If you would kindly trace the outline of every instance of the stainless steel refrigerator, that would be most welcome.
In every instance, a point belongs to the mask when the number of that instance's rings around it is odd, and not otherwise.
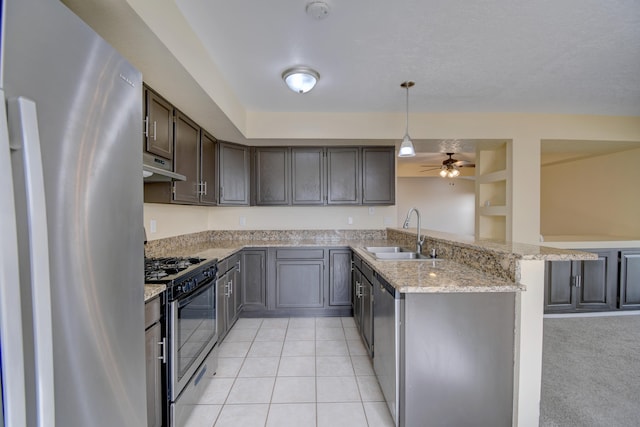
[[[142,101],[142,75],[58,0],[0,0],[2,13],[0,85],[4,96],[0,106],[0,349],[2,392],[2,424],[13,427],[30,426],[123,426],[146,427],[143,260]]]

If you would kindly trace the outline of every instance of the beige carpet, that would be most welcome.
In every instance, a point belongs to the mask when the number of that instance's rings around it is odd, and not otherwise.
[[[605,427],[640,427],[640,314],[632,316],[564,318],[550,318],[544,320],[541,415],[540,425],[546,427]]]

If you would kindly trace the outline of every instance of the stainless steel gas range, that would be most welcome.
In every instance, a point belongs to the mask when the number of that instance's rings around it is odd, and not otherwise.
[[[217,341],[216,308],[216,293],[217,259],[204,259],[196,257],[187,258],[150,258],[145,260],[145,283],[162,283],[167,285],[167,304],[166,308],[168,352],[167,357],[167,413],[170,426],[182,426],[188,417],[194,398],[205,372],[215,373],[217,366],[216,349],[212,351]],[[208,357],[209,353],[213,353],[215,357]]]

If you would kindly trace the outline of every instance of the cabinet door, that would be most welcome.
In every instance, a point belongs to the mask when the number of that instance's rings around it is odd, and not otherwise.
[[[594,251],[599,255],[597,260],[584,261],[575,263],[577,270],[573,272],[574,277],[579,277],[578,285],[575,289],[576,293],[575,305],[577,310],[606,310],[615,309],[616,305],[617,289],[617,251]]]
[[[197,204],[199,200],[200,166],[199,152],[200,138],[200,129],[196,123],[191,120],[180,111],[176,111],[175,143],[174,162],[175,172],[185,175],[186,181],[174,181],[174,192],[173,199],[174,201]]]
[[[361,198],[360,150],[358,147],[329,147],[327,150],[327,204],[361,204]]]
[[[161,323],[159,321],[145,331],[146,360],[146,385],[147,407],[147,425],[150,427],[162,427],[163,392],[162,373],[161,349],[160,344],[162,341],[162,330]]]
[[[173,161],[174,128],[173,125],[173,106],[167,101],[149,89],[145,89],[145,149],[149,152]]]
[[[254,166],[255,188],[255,201],[257,205],[288,205],[290,201],[290,173],[289,148],[285,147],[259,147],[254,150],[255,161]]]
[[[221,343],[227,332],[228,325],[227,320],[228,278],[228,274],[224,274],[216,280],[216,323],[218,339],[218,343]]]
[[[276,281],[275,285],[276,308],[319,308],[323,307],[323,280],[324,260],[277,260],[275,264],[276,270]]]
[[[362,279],[362,275],[359,269],[353,267],[352,276],[352,289],[353,311],[354,320],[359,331],[362,335],[362,299],[361,295]]]
[[[347,306],[351,305],[351,250],[329,250],[329,305],[334,306]]]
[[[201,160],[200,165],[201,169],[200,178],[201,187],[200,196],[200,204],[214,205],[218,202],[215,193],[216,187],[216,139],[204,131],[201,131],[201,141],[200,146]]]
[[[373,357],[373,284],[362,274],[362,327],[361,331],[364,343],[371,357]]]
[[[243,303],[244,307],[251,306],[263,309],[266,308],[266,272],[265,267],[266,251],[262,250],[244,250],[242,256],[243,256],[242,263]]]
[[[544,308],[545,312],[550,312],[573,311],[575,307],[573,297],[573,272],[572,261],[547,261],[545,264],[545,297]]]
[[[621,254],[620,279],[620,308],[629,309],[640,309],[640,251],[622,251]]]
[[[241,261],[241,257],[237,256],[234,261],[235,261],[235,266],[232,272],[232,294],[231,298],[234,309],[234,314],[233,319],[236,320],[242,310],[243,298],[242,273]]]
[[[249,205],[249,152],[248,147],[223,142],[219,142],[219,165],[218,169],[219,177],[219,205]]]
[[[324,186],[325,180],[324,155],[324,149],[319,147],[293,147],[291,150],[292,186],[292,205],[322,205],[325,201],[325,190]]]
[[[391,205],[395,204],[395,151],[394,147],[364,147],[362,150],[362,180],[363,184],[362,203],[366,205]]]

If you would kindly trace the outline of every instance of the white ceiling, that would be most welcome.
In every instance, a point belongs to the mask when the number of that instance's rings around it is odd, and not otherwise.
[[[326,0],[331,10],[326,18],[318,20],[304,13],[308,0],[175,0],[227,82],[248,111],[355,112],[400,112],[405,110],[405,91],[398,85],[405,80],[417,81],[410,93],[411,112],[520,112],[619,115],[640,115],[640,0],[483,0],[397,0],[393,2],[377,0]],[[281,72],[292,65],[307,65],[317,70],[322,76],[316,88],[308,94],[300,95],[289,91],[280,78]]]

